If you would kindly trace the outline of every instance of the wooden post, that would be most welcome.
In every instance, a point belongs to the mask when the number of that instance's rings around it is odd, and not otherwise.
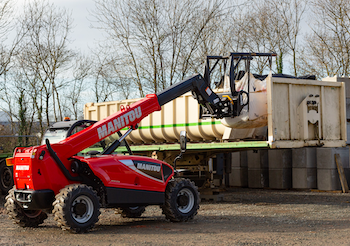
[[[349,191],[348,184],[345,176],[343,167],[341,161],[340,156],[339,154],[335,154],[335,160],[337,167],[342,188],[343,193],[348,193]]]

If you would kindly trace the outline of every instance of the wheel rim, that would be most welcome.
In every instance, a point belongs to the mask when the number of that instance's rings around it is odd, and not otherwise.
[[[24,210],[24,214],[29,218],[35,218],[41,214],[41,210]]]
[[[11,170],[7,167],[6,167],[1,174],[1,182],[3,187],[7,189],[11,186],[12,182],[12,178],[11,180],[12,175]]]
[[[79,223],[85,223],[90,220],[93,215],[94,208],[93,201],[88,196],[82,195],[80,196],[79,196],[73,201],[71,210],[74,220],[78,222]]]
[[[194,205],[195,201],[195,198],[193,193],[190,189],[186,188],[185,188],[181,190],[180,191],[177,196],[177,202],[178,210],[182,213],[189,213],[192,209]]]

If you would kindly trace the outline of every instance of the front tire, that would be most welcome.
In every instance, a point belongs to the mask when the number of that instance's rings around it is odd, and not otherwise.
[[[6,165],[6,163],[5,159],[0,161],[0,189],[2,193],[3,194],[7,194],[9,190],[13,187],[14,184],[13,179],[13,168],[9,166]]]
[[[86,185],[82,184],[72,184],[74,185],[69,185],[64,188],[56,195],[56,199],[53,204],[54,208],[53,210],[54,218],[62,229],[77,233],[83,233],[88,231],[94,227],[95,223],[97,223],[100,213],[99,209],[100,209],[99,199],[95,191],[90,187]]]
[[[162,207],[163,212],[168,220],[174,222],[178,222],[187,221],[193,219],[196,214],[199,207],[200,198],[199,197],[198,188],[188,179],[183,179],[175,178],[177,179],[170,180],[167,186],[165,194],[165,203]]]
[[[6,195],[6,200],[5,207],[10,219],[12,219],[13,220],[15,224],[17,224],[22,227],[38,227],[38,225],[42,224],[47,217],[47,214],[43,212],[40,210],[30,210],[24,209],[17,203],[15,197],[14,192],[14,188],[9,191],[7,197]]]

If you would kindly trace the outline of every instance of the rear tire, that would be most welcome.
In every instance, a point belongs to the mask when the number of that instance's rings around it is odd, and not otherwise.
[[[119,208],[119,212],[123,218],[137,218],[141,217],[141,216],[145,211],[145,206],[137,206],[133,207],[123,207]]]
[[[15,224],[17,224],[22,227],[38,227],[38,225],[42,224],[47,217],[47,214],[43,212],[40,210],[28,210],[24,209],[16,202],[14,192],[14,188],[9,191],[7,197],[6,195],[6,200],[5,207],[10,219],[12,219],[13,220]]]
[[[14,184],[13,179],[13,167],[7,166],[6,163],[5,159],[0,161],[0,189],[2,194],[7,194],[9,190],[13,187]]]
[[[165,194],[165,203],[162,207],[163,212],[168,220],[174,222],[178,222],[187,221],[193,219],[196,214],[199,207],[200,198],[199,197],[198,188],[188,179],[183,179],[175,178],[177,179],[170,180],[167,186]]]
[[[93,228],[98,221],[100,213],[99,209],[100,209],[99,199],[95,191],[90,187],[86,185],[82,184],[72,184],[74,185],[69,185],[64,188],[56,195],[56,199],[53,204],[54,208],[53,210],[54,218],[57,222],[59,227],[60,227],[64,230],[68,230],[71,232],[79,233],[83,233],[88,231]]]

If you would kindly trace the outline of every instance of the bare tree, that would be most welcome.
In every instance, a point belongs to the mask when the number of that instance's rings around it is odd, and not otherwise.
[[[276,29],[276,33],[279,37],[279,42],[283,42],[286,46],[291,54],[292,58],[292,64],[294,75],[297,76],[297,57],[298,47],[301,31],[301,22],[305,12],[306,8],[306,4],[305,0],[268,0],[269,6],[271,6],[272,11],[276,13],[273,25],[277,25],[280,21],[282,24],[280,29]]]
[[[17,25],[16,18],[16,10],[14,6],[14,2],[10,0],[0,0],[0,73],[1,79],[0,88],[1,94],[0,98],[1,104],[0,109],[6,113],[11,124],[7,131],[10,134],[15,134],[18,128],[18,124],[15,122],[20,122],[19,129],[21,134],[27,134],[28,130],[28,127],[31,128],[32,123],[27,124],[27,119],[26,114],[28,114],[27,103],[23,87],[18,85],[16,80],[11,77],[9,71],[13,64],[13,57],[18,53],[18,46],[24,35],[24,30]],[[15,86],[11,85],[10,81],[15,83]]]
[[[9,71],[9,66],[2,66],[4,73],[2,77],[2,107],[11,117],[9,118],[13,121],[18,120],[20,128],[20,133],[25,133],[25,128],[28,135],[32,129],[34,122],[38,120],[39,130],[42,135],[45,129],[45,125],[49,125],[52,116],[56,122],[58,119],[62,120],[62,113],[61,92],[67,84],[66,74],[66,69],[69,69],[71,60],[75,53],[68,48],[68,35],[71,29],[71,19],[69,14],[64,10],[57,8],[46,1],[33,1],[26,4],[23,12],[16,21],[18,25],[14,44],[17,47],[6,53],[11,60],[11,68]]]
[[[7,71],[12,57],[19,40],[20,40],[20,35],[15,35],[15,39],[13,41],[9,40],[7,40],[7,38],[10,32],[15,28],[14,21],[14,9],[13,2],[10,0],[0,0],[0,75],[1,75]],[[12,42],[14,43],[10,46],[5,44],[5,42]]]
[[[108,100],[112,100],[112,96],[119,88],[113,88],[114,76],[111,63],[114,63],[117,58],[115,57],[111,57],[110,55],[103,52],[106,49],[102,48],[93,54],[93,62],[91,70],[92,82],[91,89],[93,93],[95,102],[104,102]]]
[[[98,51],[93,53],[93,62],[91,72],[92,84],[91,88],[93,92],[94,96],[94,101],[99,102],[103,102],[109,100],[114,100],[123,98],[127,99],[131,94],[133,97],[138,96],[137,91],[132,89],[132,85],[134,85],[137,83],[135,78],[132,73],[133,68],[128,65],[122,57],[118,57],[116,53],[109,53],[110,50],[103,45]]]
[[[92,63],[91,58],[83,55],[79,55],[74,58],[75,63],[71,69],[73,80],[67,81],[67,85],[65,96],[64,112],[70,114],[68,115],[73,115],[74,119],[78,119],[80,115],[79,115],[83,108],[81,104],[83,93],[87,91],[88,87],[87,81],[90,75],[91,71]]]
[[[2,101],[1,105],[2,105],[1,109],[8,114],[10,120],[11,126],[10,130],[12,135],[16,134],[21,135],[30,135],[34,124],[34,120],[35,110],[32,105],[31,100],[30,94],[31,87],[28,88],[26,82],[20,74],[11,74],[8,79],[13,83],[8,83],[6,87],[3,88],[3,92],[0,100]],[[28,138],[19,137],[19,144],[22,146],[28,144]]]
[[[295,76],[297,77],[296,58],[298,43],[300,36],[300,25],[306,6],[304,0],[270,0],[262,1],[254,0],[253,3],[254,7],[252,11],[250,10],[245,12],[245,17],[243,20],[243,25],[246,32],[245,39],[247,40],[245,48],[253,52],[273,52],[277,53],[276,66],[277,73],[283,73],[283,61],[290,55],[292,62],[292,69]],[[265,69],[266,63],[263,61],[257,63],[256,69],[259,74]]]
[[[11,65],[12,59],[18,52],[18,47],[25,34],[25,30],[18,25],[17,16],[16,14],[18,9],[14,8],[14,1],[8,0],[0,0],[0,76],[6,73],[10,69]]]
[[[339,75],[349,76],[350,74],[350,2],[345,0],[316,0],[312,2],[312,16],[311,27],[312,33],[306,37],[306,42],[304,50],[302,63],[300,65],[300,70],[307,71],[312,71],[320,77]]]
[[[156,92],[183,78],[198,68],[197,62],[199,58],[202,63],[206,54],[199,52],[199,49],[208,39],[209,28],[213,28],[213,21],[223,13],[224,0],[214,0],[210,1],[194,0],[171,1],[167,0],[143,0],[139,1],[133,0],[129,1],[123,0],[97,0],[95,15],[100,25],[106,32],[109,40],[114,44],[108,47],[117,47],[114,51],[116,57],[123,57],[124,63],[124,68],[128,66],[130,71],[129,77],[133,76],[133,80],[142,98],[146,92]]]
[[[75,54],[72,50],[68,48],[69,41],[68,36],[71,30],[71,18],[65,9],[60,9],[51,4],[46,1],[35,1],[28,4],[25,8],[24,14],[21,22],[22,28],[27,31],[22,42],[22,53],[19,62],[22,71],[33,86],[38,86],[38,96],[42,95],[45,99],[39,98],[45,105],[38,106],[45,109],[46,121],[48,125],[50,121],[51,106],[53,115],[55,121],[62,120],[62,112],[60,100],[59,90],[65,86],[64,80],[62,76],[65,69],[69,68],[71,59]]]
[[[108,38],[110,38],[112,43],[117,44],[121,49],[118,55],[124,57],[125,66],[129,65],[131,69],[131,74],[133,74],[135,79],[136,85],[141,97],[145,95],[142,84],[142,75],[139,69],[139,62],[136,52],[133,48],[133,39],[130,28],[129,17],[126,6],[127,6],[127,1],[118,1],[102,0],[96,2],[96,12],[94,13],[101,26],[101,28],[106,31]],[[96,82],[101,79],[102,67],[98,67],[96,75],[99,75],[96,78]],[[116,51],[113,47],[113,45],[108,46],[107,43],[107,49],[116,56]],[[101,63],[100,61],[100,65],[105,64],[105,62]]]

